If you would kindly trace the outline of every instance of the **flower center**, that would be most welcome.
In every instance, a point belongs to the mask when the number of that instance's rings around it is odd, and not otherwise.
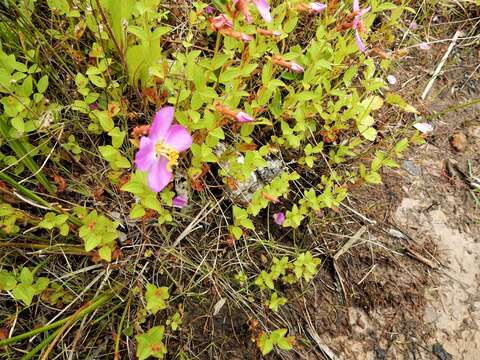
[[[155,152],[157,156],[163,156],[168,159],[167,170],[171,172],[173,166],[178,164],[179,154],[179,152],[174,148],[162,142],[158,142],[155,146]]]

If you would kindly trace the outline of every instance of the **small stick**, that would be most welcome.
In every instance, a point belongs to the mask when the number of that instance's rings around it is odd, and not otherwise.
[[[437,265],[435,264],[430,260],[426,258],[416,251],[409,247],[408,247],[404,250],[406,250],[407,254],[411,257],[433,269],[437,269]]]
[[[459,30],[457,30],[446,52],[435,70],[435,71],[432,77],[428,83],[421,97],[422,100],[425,100],[429,93],[436,79],[441,71],[454,47],[455,46],[458,39],[462,34],[463,36],[463,32]]]
[[[334,260],[337,261],[339,257],[349,250],[360,238],[365,232],[367,228],[366,226],[362,226],[345,244],[341,249],[337,251],[337,252],[333,257]]]

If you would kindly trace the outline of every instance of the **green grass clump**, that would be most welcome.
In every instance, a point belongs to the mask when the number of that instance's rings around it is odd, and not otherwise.
[[[349,209],[350,188],[382,184],[382,169],[398,167],[397,161],[409,144],[423,141],[421,135],[403,129],[391,132],[383,128],[382,111],[388,106],[395,106],[396,111],[417,112],[398,95],[390,91],[384,79],[392,60],[379,58],[371,49],[390,46],[405,5],[375,0],[360,2],[361,8],[371,7],[360,20],[362,25],[355,29],[352,1],[330,1],[330,6],[316,14],[304,0],[270,1],[272,21],[267,24],[250,3],[251,23],[228,1],[124,1],[8,0],[0,3],[0,248],[3,254],[0,275],[0,325],[8,333],[0,341],[8,358],[77,354],[78,358],[164,358],[220,358],[224,344],[236,338],[236,331],[242,332],[240,343],[253,354],[288,351],[309,343],[282,312],[311,293],[327,252],[314,232],[337,223],[341,209]],[[173,179],[159,192],[152,190],[148,173],[135,168],[135,155],[156,111],[173,105],[176,123],[190,134],[194,143],[184,152],[156,146],[157,156],[171,155]],[[222,331],[221,317],[230,319],[234,332]],[[356,30],[368,48],[361,52],[355,39]]]

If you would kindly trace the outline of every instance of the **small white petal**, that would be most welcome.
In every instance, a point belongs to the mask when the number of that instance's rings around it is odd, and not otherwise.
[[[392,85],[395,85],[397,82],[397,80],[395,76],[393,75],[388,75],[387,78],[388,83]]]
[[[420,49],[425,50],[426,50],[430,49],[430,45],[424,42],[423,42],[419,44]]]
[[[434,129],[432,125],[428,123],[417,123],[412,126],[424,134],[427,133],[432,132]]]

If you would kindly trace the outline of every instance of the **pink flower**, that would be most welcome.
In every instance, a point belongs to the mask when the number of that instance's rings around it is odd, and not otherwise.
[[[272,18],[270,12],[270,7],[266,0],[233,0],[233,4],[237,7],[238,10],[243,13],[245,19],[248,23],[252,23],[252,18],[248,8],[248,3],[251,1],[256,7],[263,19],[267,22],[271,22]]]
[[[304,72],[304,68],[298,64],[294,62],[291,62],[290,65],[290,69],[295,72],[299,73],[303,73]]]
[[[255,120],[255,119],[246,113],[242,111],[239,111],[235,116],[235,117],[240,123],[251,122]]]
[[[272,62],[277,65],[281,66],[290,70],[297,73],[302,73],[304,72],[304,68],[298,64],[292,61],[288,61],[284,60],[281,56],[276,55],[272,57]]]
[[[155,114],[153,122],[150,129],[148,137],[143,136],[140,140],[140,146],[135,158],[135,165],[141,171],[148,172],[148,186],[155,192],[159,192],[169,184],[173,176],[172,171],[172,167],[177,165],[180,153],[189,149],[192,143],[192,138],[186,128],[177,124],[172,124],[174,116],[174,108],[169,106],[161,109]]]
[[[282,226],[285,221],[285,213],[283,212],[278,212],[280,213],[273,214],[273,218],[275,223]]]
[[[361,52],[365,52],[366,49],[364,45],[360,36],[360,33],[364,31],[364,25],[362,19],[363,16],[370,11],[370,7],[364,9],[360,9],[359,2],[359,0],[353,0],[353,12],[354,16],[353,25],[352,27],[355,31],[355,39],[357,46]]]
[[[319,13],[326,9],[327,5],[317,2],[312,2],[307,4],[303,3],[297,5],[296,8],[298,11],[311,13]]]
[[[231,118],[235,119],[239,122],[243,123],[247,122],[251,122],[255,120],[255,119],[243,111],[233,110],[230,108],[218,102],[215,102],[214,106],[217,111]]]
[[[210,26],[213,31],[216,31],[227,28],[232,28],[233,24],[233,22],[224,14],[220,14],[220,15],[210,18],[209,19]]]
[[[319,13],[327,8],[327,5],[319,3],[320,2],[313,2],[309,4],[309,6],[312,12],[317,13]]]
[[[253,37],[247,34],[241,32],[235,31],[229,28],[221,28],[223,29],[219,29],[219,32],[225,36],[227,36],[246,42],[253,40]]]
[[[252,1],[257,8],[259,12],[263,19],[267,22],[271,22],[272,20],[270,12],[270,7],[266,0],[252,0]]]
[[[215,10],[212,6],[207,6],[204,10],[206,14],[213,14]]]
[[[188,200],[181,196],[177,196],[172,199],[172,203],[173,207],[179,208],[183,208],[188,205]]]
[[[262,29],[258,28],[260,29],[257,29],[257,33],[264,36],[272,36],[277,37],[282,35],[282,33],[278,31],[274,30],[270,30]]]

